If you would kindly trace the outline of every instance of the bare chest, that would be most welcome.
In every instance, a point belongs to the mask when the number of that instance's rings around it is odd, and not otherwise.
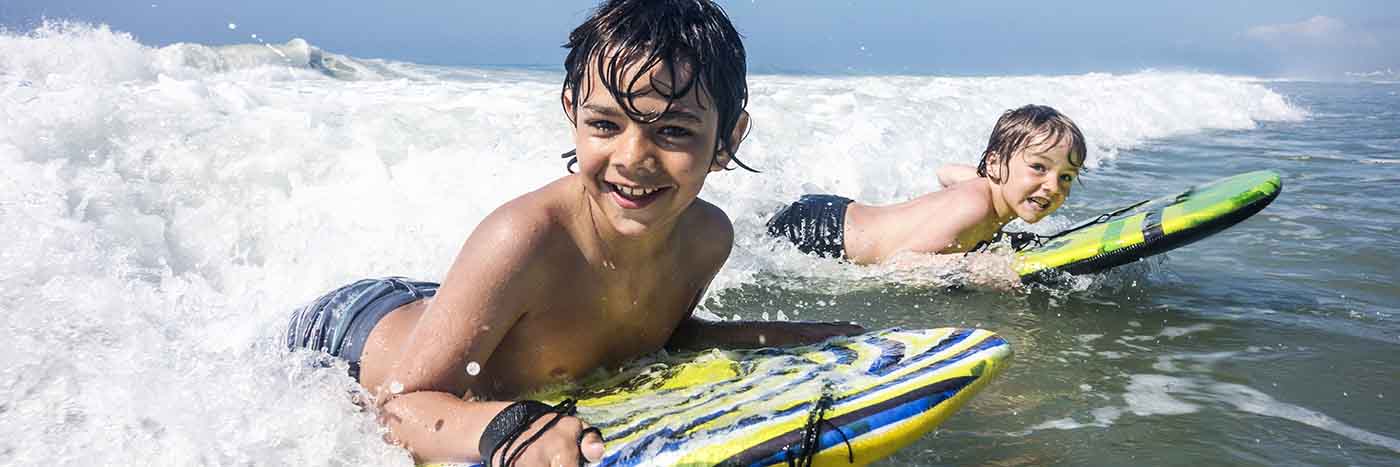
[[[600,368],[613,368],[631,359],[657,351],[663,347],[680,321],[687,316],[700,286],[682,278],[658,276],[652,277],[626,277],[619,281],[582,279],[563,284],[552,290],[541,290],[538,301],[505,338],[491,359],[497,369],[505,370],[491,378],[498,387],[494,392],[517,393],[578,378]]]

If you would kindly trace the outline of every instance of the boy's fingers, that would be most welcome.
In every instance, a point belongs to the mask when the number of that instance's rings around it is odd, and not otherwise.
[[[595,427],[587,427],[580,432],[579,445],[580,453],[587,462],[597,462],[601,460],[605,452],[605,448],[600,430]]]

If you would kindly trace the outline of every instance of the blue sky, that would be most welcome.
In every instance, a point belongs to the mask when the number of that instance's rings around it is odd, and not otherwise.
[[[745,39],[752,72],[881,73],[925,73],[959,75],[1044,74],[1135,71],[1148,68],[1291,77],[1338,77],[1347,72],[1400,71],[1400,1],[1391,0],[1275,1],[1216,0],[1140,1],[1089,0],[1066,2],[1008,0],[955,2],[899,0],[721,0]],[[300,37],[328,51],[355,56],[448,65],[517,64],[557,66],[562,62],[561,44],[570,29],[582,20],[594,2],[549,0],[240,0],[0,0],[0,24],[13,31],[32,29],[43,17],[107,24],[152,45],[186,42],[221,44],[256,42],[249,35],[274,43]]]

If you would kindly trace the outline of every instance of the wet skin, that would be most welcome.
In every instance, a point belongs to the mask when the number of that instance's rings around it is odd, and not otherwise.
[[[943,190],[926,194],[904,203],[882,206],[853,203],[848,208],[845,220],[846,252],[848,260],[860,264],[880,263],[907,253],[960,253],[969,251],[980,242],[988,240],[1007,223],[1017,218],[1029,223],[1038,222],[1059,208],[1069,194],[1072,181],[1078,177],[1078,168],[1070,163],[1070,146],[1067,138],[1054,144],[1033,144],[1011,155],[1005,166],[995,160],[989,163],[989,178],[979,177],[963,180]]]
[[[386,316],[373,330],[362,356],[361,384],[372,391],[392,438],[409,448],[418,462],[473,461],[481,457],[475,445],[482,429],[508,402],[525,394],[668,347],[686,348],[801,344],[863,331],[859,326],[797,323],[710,323],[689,315],[731,251],[733,227],[722,210],[696,197],[709,173],[726,165],[730,153],[715,147],[718,117],[707,95],[695,93],[675,99],[670,106],[651,86],[670,90],[670,71],[663,64],[636,81],[634,108],[661,118],[644,122],[631,119],[595,76],[576,104],[563,95],[574,133],[579,170],[501,206],[480,223],[465,243],[434,298],[406,305]],[[526,449],[519,465],[577,465],[578,456],[596,460],[603,455],[602,439],[593,434],[579,444],[583,421],[569,416]],[[748,122],[745,115],[730,137],[740,142]],[[545,420],[538,420],[531,430],[542,429]],[[689,70],[676,70],[681,80]]]

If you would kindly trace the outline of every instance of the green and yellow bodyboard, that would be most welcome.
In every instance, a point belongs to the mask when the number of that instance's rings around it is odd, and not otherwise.
[[[1227,228],[1259,212],[1277,197],[1283,187],[1279,174],[1272,171],[1256,171],[1233,176],[1188,189],[1181,193],[1144,202],[1127,209],[1111,211],[1087,223],[1050,237],[1044,244],[1017,253],[1015,268],[1024,281],[1052,277],[1058,273],[1079,274],[1094,273],[1184,246]]]

